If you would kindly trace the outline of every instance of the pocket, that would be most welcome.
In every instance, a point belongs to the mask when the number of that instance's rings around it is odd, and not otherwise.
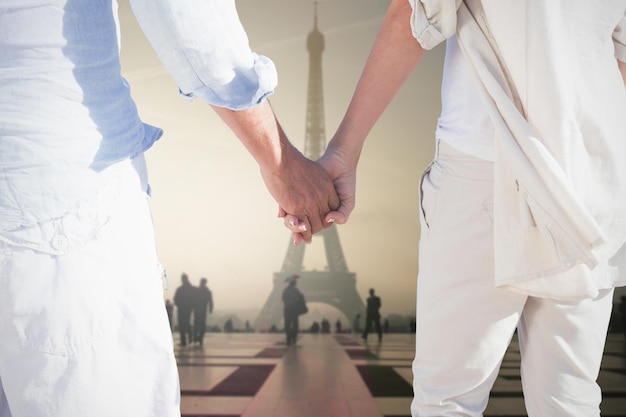
[[[420,205],[422,222],[424,227],[429,230],[436,214],[441,186],[445,176],[445,170],[436,160],[429,165],[421,176],[420,185]]]
[[[110,302],[112,289],[104,283],[100,274],[90,269],[86,261],[75,255],[54,256],[29,249],[19,248],[11,251],[0,259],[0,267],[2,291],[0,298],[1,333],[4,342],[13,344],[19,348],[47,354],[71,357],[93,345],[96,339],[101,337],[103,328],[102,323],[108,318],[107,306]]]

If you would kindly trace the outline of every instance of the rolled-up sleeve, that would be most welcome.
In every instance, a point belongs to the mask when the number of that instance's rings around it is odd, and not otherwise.
[[[620,22],[616,28],[613,33],[613,41],[615,49],[615,55],[618,60],[626,63],[626,11]]]
[[[413,10],[411,18],[411,26],[413,35],[420,44],[423,49],[430,50],[451,36],[456,32],[457,24],[457,10],[462,0],[408,0]]]
[[[139,24],[167,70],[175,80],[182,95],[189,100],[199,97],[210,104],[235,110],[239,110],[251,107],[262,102],[264,98],[273,93],[277,83],[277,75],[275,66],[269,58],[256,54],[250,49],[247,35],[239,19],[234,0],[131,0],[131,6]]]

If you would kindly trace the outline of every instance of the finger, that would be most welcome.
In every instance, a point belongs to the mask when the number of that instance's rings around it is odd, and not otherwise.
[[[303,220],[299,220],[296,216],[290,215],[286,215],[284,221],[285,226],[292,232],[294,243],[297,246],[303,242],[308,243],[312,243],[312,236],[311,227],[308,223],[305,217]]]
[[[325,221],[328,226],[328,227],[333,224],[345,224],[346,222],[345,216],[341,212],[337,211],[333,211],[328,213],[325,217]]]
[[[313,230],[312,227],[309,222],[308,218],[305,217],[300,219],[297,225],[297,229],[305,243],[311,243],[312,241]]]
[[[322,228],[325,229],[330,228],[335,221],[338,216],[340,219],[344,219],[346,217],[341,213],[337,214],[340,207],[341,206],[339,198],[336,194],[329,196],[328,202],[328,206],[325,212],[326,213],[322,219]]]
[[[333,187],[332,191],[333,191],[329,196],[328,200],[328,204],[329,210],[338,210],[341,205],[341,201],[339,195],[338,195]]]
[[[298,228],[299,224],[298,218],[297,217],[292,215],[286,214],[284,217],[284,225],[293,233],[298,233],[300,232]]]
[[[327,221],[325,217],[323,224],[323,228],[326,229],[328,229],[330,227],[334,224],[334,220],[331,219]]]
[[[321,213],[317,214],[319,215],[311,216],[309,219],[309,223],[310,227],[307,230],[312,234],[314,234],[324,229],[324,221],[323,217]]]
[[[284,218],[287,214],[285,210],[281,207],[279,207],[278,210],[278,217],[280,218]]]
[[[307,244],[311,244],[312,243],[312,239],[313,235],[310,233],[306,234],[300,234],[300,237],[301,235],[303,241]]]
[[[332,211],[325,216],[325,222],[328,224],[334,224],[332,223],[341,224],[345,224],[348,220],[351,211],[346,207],[343,204],[338,210]]]

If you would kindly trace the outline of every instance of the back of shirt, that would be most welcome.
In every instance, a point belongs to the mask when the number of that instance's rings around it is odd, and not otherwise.
[[[493,143],[494,129],[485,106],[480,82],[467,61],[458,44],[456,36],[452,35],[446,42],[446,50],[441,92],[442,108],[437,124],[436,138],[445,142],[465,153],[486,160],[493,160]]]
[[[119,45],[119,27],[116,2],[111,0],[86,1],[78,0],[3,0],[0,6],[0,139],[0,231],[7,231],[29,226],[64,215],[76,204],[97,190],[100,172],[113,163],[141,152],[151,146],[160,134],[160,130],[145,125],[140,121],[127,84],[120,74]]]
[[[573,156],[566,153],[571,149],[587,149],[593,154],[612,154],[596,145],[620,131],[624,100],[623,83],[617,70],[616,55],[619,51],[624,54],[625,0],[605,0],[600,7],[594,0],[555,0],[551,1],[481,0],[488,26],[488,35],[497,47],[521,101],[525,117],[552,154],[568,170],[567,175],[577,176],[577,166],[566,162]],[[442,91],[442,110],[437,129],[437,136],[464,152],[492,161],[494,132],[484,105],[480,82],[457,42],[456,33],[448,36]],[[431,22],[448,21],[456,24],[455,19],[445,19],[438,16],[429,18]],[[442,33],[452,32],[451,28],[441,28]],[[454,13],[442,7],[442,14]],[[432,1],[438,5],[445,2]]]

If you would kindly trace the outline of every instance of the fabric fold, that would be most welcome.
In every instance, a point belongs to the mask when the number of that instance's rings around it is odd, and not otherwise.
[[[457,39],[461,48],[476,72],[488,97],[488,109],[496,131],[494,167],[495,171],[494,230],[496,284],[529,294],[559,299],[578,299],[596,297],[598,288],[613,285],[619,278],[618,270],[608,267],[607,262],[625,242],[626,224],[622,221],[611,221],[601,224],[580,198],[575,185],[549,151],[543,138],[529,125],[520,102],[498,53],[497,46],[491,43],[480,2],[467,0],[459,6]],[[615,182],[624,189],[624,179]],[[609,210],[620,210],[613,205]]]

